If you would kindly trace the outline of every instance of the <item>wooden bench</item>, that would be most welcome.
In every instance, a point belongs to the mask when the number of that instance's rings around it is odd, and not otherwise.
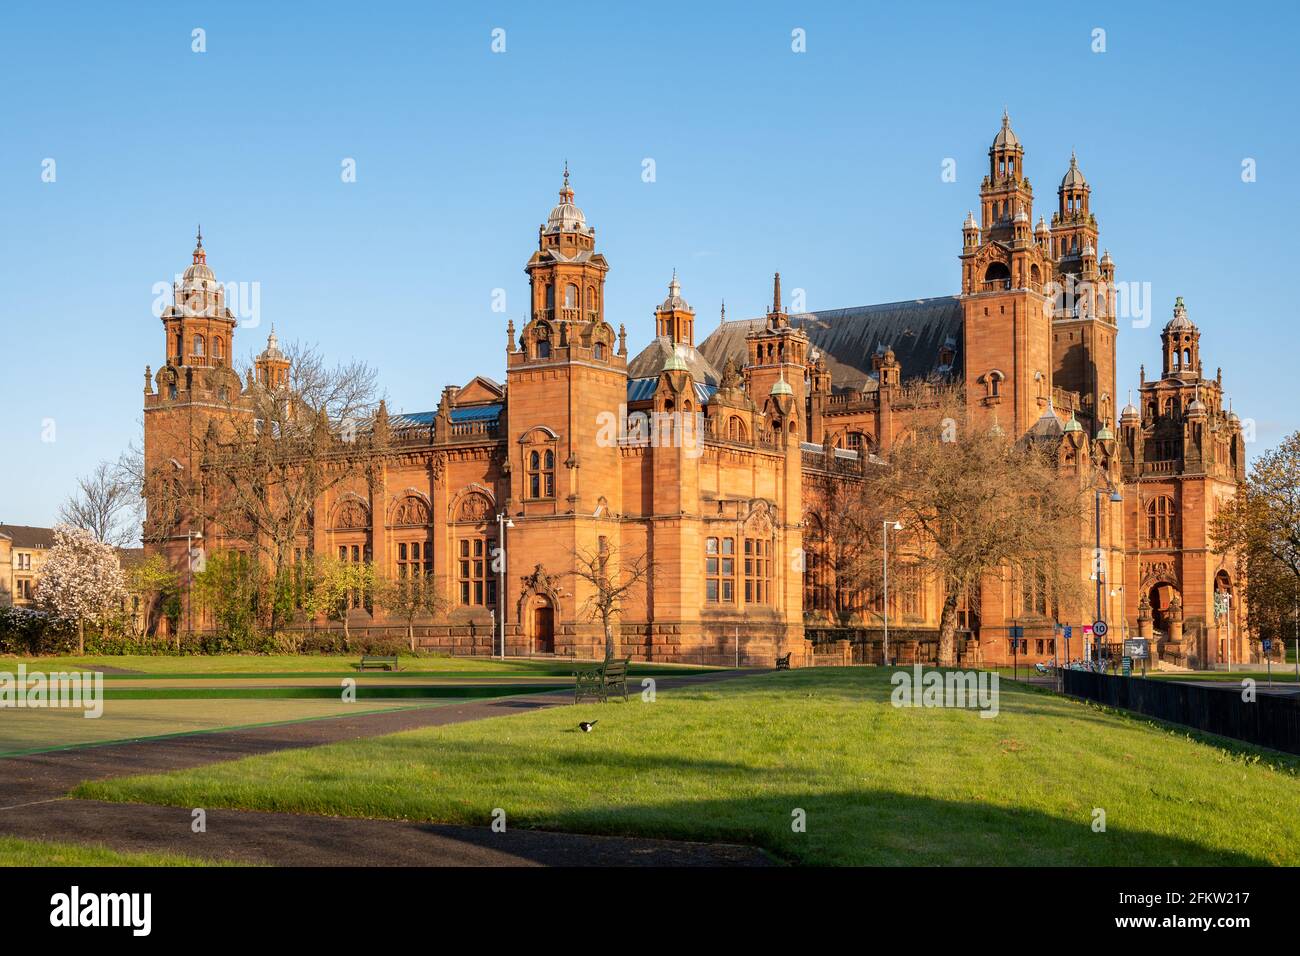
[[[622,692],[624,702],[628,699],[626,680],[630,658],[621,660],[607,660],[601,663],[575,670],[575,704],[586,698],[606,702],[611,693]]]
[[[776,659],[775,665],[777,670],[786,670],[790,669],[790,665],[792,652]]]
[[[380,655],[363,655],[357,669],[363,671],[370,667],[394,671],[399,671],[398,657],[395,655],[388,656]]]

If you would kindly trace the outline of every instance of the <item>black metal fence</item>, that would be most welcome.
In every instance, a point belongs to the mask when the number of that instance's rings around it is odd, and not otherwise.
[[[1061,672],[1065,693],[1210,733],[1294,754],[1300,754],[1300,697],[1259,692],[1254,701],[1243,701],[1241,684],[1230,683],[1221,688],[1199,686],[1175,681],[1120,677],[1066,669]]]

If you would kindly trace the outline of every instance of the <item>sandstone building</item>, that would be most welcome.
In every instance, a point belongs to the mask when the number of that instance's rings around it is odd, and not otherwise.
[[[566,177],[525,268],[531,287],[528,315],[505,327],[504,382],[482,374],[442,391],[436,410],[391,417],[383,407],[372,424],[387,448],[375,479],[335,490],[316,504],[302,550],[436,574],[455,610],[418,630],[423,646],[487,654],[502,614],[509,653],[602,654],[601,628],[580,612],[591,593],[573,573],[576,553],[649,554],[656,574],[625,610],[619,638],[624,653],[655,660],[811,660],[810,633],[827,622],[827,588],[799,559],[809,516],[805,476],[843,461],[885,460],[917,411],[917,381],[961,383],[976,420],[1055,444],[1065,477],[1096,488],[1095,527],[1081,528],[1080,576],[1096,583],[1097,608],[1081,620],[1058,622],[1045,596],[1011,573],[962,599],[965,652],[990,662],[1009,658],[1011,625],[1025,628],[1018,653],[1035,660],[1058,655],[1056,623],[1111,622],[1111,641],[1126,633],[1157,636],[1162,656],[1211,662],[1248,653],[1236,599],[1216,618],[1214,593],[1240,594],[1231,566],[1207,549],[1206,524],[1245,466],[1240,422],[1223,411],[1221,378],[1203,378],[1198,332],[1180,301],[1163,335],[1164,369],[1116,419],[1118,311],[1114,262],[1100,245],[1089,185],[1073,156],[1057,190],[1056,209],[1036,223],[1022,145],[1004,115],[974,213],[962,223],[956,295],[800,314],[788,313],[777,274],[766,315],[723,322],[703,339],[675,273],[651,321],[624,323],[606,315],[604,291],[610,267]],[[273,333],[246,383],[229,366],[237,327],[200,241],[163,317],[164,364],[145,378],[145,449],[148,466],[193,475],[202,465],[175,435],[200,433],[253,389],[282,389],[291,369]],[[923,657],[942,602],[938,587],[901,567],[889,619],[905,633],[898,653]],[[150,544],[180,562],[199,527],[183,519],[167,541]],[[879,609],[867,602],[853,609],[866,634],[879,625]],[[381,627],[384,611],[357,608],[358,626]],[[492,558],[507,519],[505,568],[494,572]],[[649,343],[630,353],[628,337]]]

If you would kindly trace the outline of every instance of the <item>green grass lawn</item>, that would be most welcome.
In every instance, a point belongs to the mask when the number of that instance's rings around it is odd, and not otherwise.
[[[9,837],[0,837],[0,867],[48,867],[163,866],[209,866],[214,864],[208,861],[176,855],[148,853],[121,853],[102,846],[92,846],[23,840]]]
[[[881,668],[796,670],[662,692],[656,702],[566,707],[240,760],[172,774],[86,783],[75,795],[103,799],[485,825],[496,807],[506,810],[508,826],[757,844],[787,860],[809,864],[1007,864],[1176,865],[1300,863],[1300,760],[1211,741],[1004,681],[999,717],[984,720],[974,711],[894,708],[889,702],[889,672]],[[1106,811],[1106,832],[1092,831],[1094,807]],[[806,833],[792,832],[792,812],[806,812]],[[601,719],[595,733],[578,733],[578,719]]]
[[[14,672],[21,662],[30,670],[44,671],[108,668],[138,672],[124,675],[108,674],[105,679],[127,678],[140,679],[153,675],[163,678],[190,676],[212,678],[255,675],[269,677],[331,676],[356,673],[361,654],[343,655],[83,656],[56,656],[29,658],[0,655],[0,671]],[[577,662],[551,658],[534,660],[509,658],[505,660],[483,657],[420,655],[400,657],[400,672],[368,670],[365,675],[399,678],[418,676],[433,677],[570,676]],[[683,665],[633,663],[629,671],[640,675],[657,674],[695,673],[718,669]]]
[[[0,757],[85,745],[342,716],[409,707],[413,702],[360,701],[346,704],[335,694],[332,700],[262,700],[199,699],[125,700],[105,699],[103,715],[88,720],[79,709],[0,709]],[[418,706],[431,706],[434,702],[422,702]]]

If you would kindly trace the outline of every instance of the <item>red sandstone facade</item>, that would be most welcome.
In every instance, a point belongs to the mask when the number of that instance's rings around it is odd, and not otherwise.
[[[881,455],[906,433],[918,399],[903,386],[918,379],[962,383],[976,420],[1056,444],[1064,477],[1097,490],[1096,518],[1080,529],[1079,575],[1094,584],[1114,641],[1125,631],[1157,636],[1163,657],[1208,662],[1247,655],[1231,568],[1207,549],[1207,522],[1244,467],[1240,422],[1221,411],[1222,381],[1201,378],[1198,333],[1181,306],[1166,331],[1163,378],[1141,385],[1141,408],[1126,407],[1115,435],[1117,321],[1110,254],[1097,258],[1098,229],[1088,184],[1072,157],[1051,220],[1031,228],[1033,201],[1021,144],[1004,116],[980,193],[980,221],[969,214],[961,232],[960,295],[791,316],[785,309],[778,274],[770,310],[758,320],[726,321],[696,347],[695,317],[674,274],[647,347],[629,357],[626,328],[606,320],[603,289],[610,268],[567,180],[525,267],[531,286],[529,314],[520,329],[508,322],[504,385],[484,376],[444,389],[436,412],[377,418],[388,445],[377,480],[339,489],[317,504],[304,549],[367,557],[389,574],[413,554],[443,585],[455,610],[416,629],[423,647],[488,654],[502,614],[508,653],[603,654],[601,627],[580,612],[590,592],[574,572],[574,554],[612,545],[623,555],[649,554],[656,574],[623,611],[621,653],[652,660],[769,662],[787,652],[800,664],[813,659],[805,631],[829,618],[815,595],[836,585],[804,575],[805,470],[824,468],[832,449],[844,460]],[[199,434],[248,388],[283,388],[289,369],[272,336],[246,384],[228,367],[236,328],[200,243],[163,321],[167,361],[145,384],[145,463],[190,472],[200,466],[173,436]],[[1042,660],[1065,652],[1056,646],[1056,623],[1086,624],[1097,609],[1055,609],[1010,571],[962,602],[967,657],[993,662],[1010,658],[1009,626],[1025,627],[1021,656]],[[935,631],[943,595],[904,567],[889,612],[903,655],[925,656],[926,635]],[[181,561],[191,527],[183,521],[168,543],[152,545]],[[493,571],[500,515],[510,520],[503,574]],[[383,610],[355,611],[357,627],[384,625]],[[1214,618],[1214,591],[1233,594],[1228,618]],[[879,624],[879,609],[863,606],[856,617],[868,632]]]

